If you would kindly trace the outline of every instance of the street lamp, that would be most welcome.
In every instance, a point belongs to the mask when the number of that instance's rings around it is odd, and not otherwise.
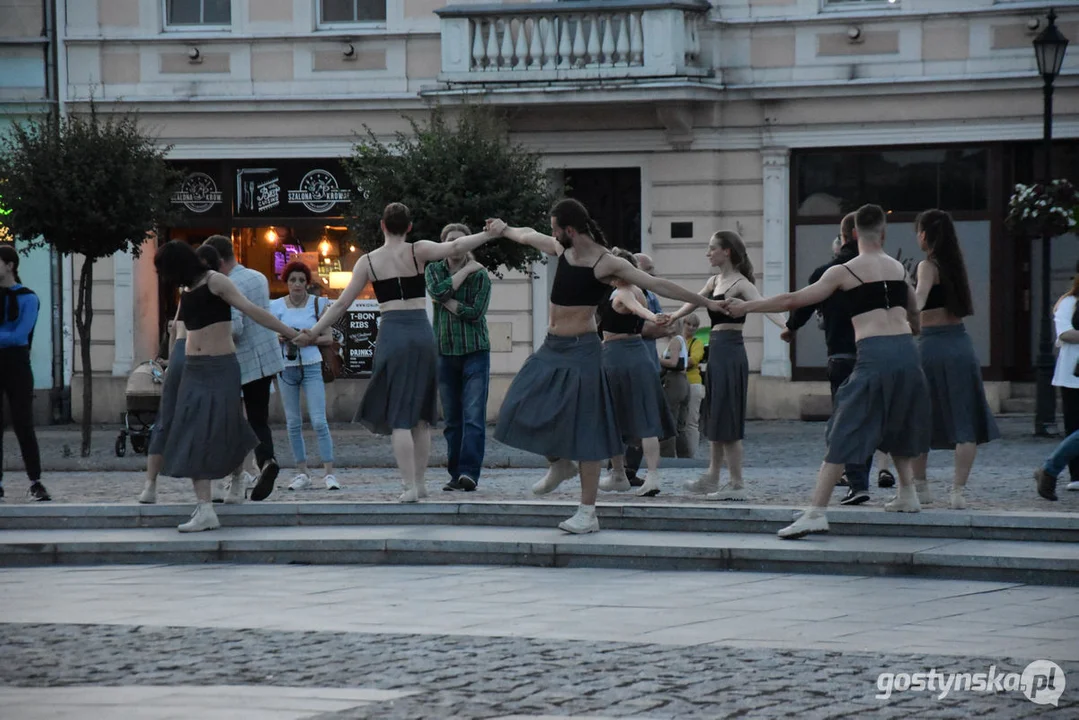
[[[1052,385],[1052,378],[1054,371],[1053,342],[1050,297],[1051,236],[1044,234],[1042,240],[1042,285],[1040,339],[1037,363],[1037,385],[1035,427],[1035,436],[1047,436],[1055,434],[1055,395]],[[1069,42],[1056,26],[1056,12],[1050,8],[1047,26],[1033,41],[1038,70],[1043,79],[1044,108],[1043,115],[1044,128],[1043,137],[1044,158],[1043,179],[1048,184],[1052,179],[1051,159],[1052,137],[1052,101],[1054,80],[1060,72]]]

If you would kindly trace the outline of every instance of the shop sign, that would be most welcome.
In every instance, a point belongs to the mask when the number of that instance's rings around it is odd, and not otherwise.
[[[298,217],[307,215],[336,216],[343,214],[352,198],[352,190],[342,186],[338,177],[346,177],[340,163],[335,160],[260,162],[257,167],[236,167],[236,215],[244,217]]]
[[[344,363],[345,377],[368,377],[373,370],[374,355],[380,319],[380,313],[377,300],[372,299],[354,300],[348,310],[333,327],[334,338],[341,344]]]
[[[211,176],[201,172],[192,172],[186,176],[178,192],[173,193],[170,203],[182,205],[192,212],[201,214],[210,210],[216,205],[223,204],[223,193],[218,190],[216,183]]]

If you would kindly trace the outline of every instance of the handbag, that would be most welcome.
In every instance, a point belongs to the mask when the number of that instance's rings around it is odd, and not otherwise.
[[[321,371],[323,382],[327,384],[342,376],[344,372],[343,360],[340,354],[341,348],[336,339],[332,339],[330,344],[317,346],[320,352],[322,358],[321,365]],[[317,315],[316,322],[320,319],[325,312],[324,306],[322,312]],[[317,306],[317,297],[315,301]]]

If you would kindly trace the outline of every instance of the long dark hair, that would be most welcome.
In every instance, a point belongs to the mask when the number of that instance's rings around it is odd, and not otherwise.
[[[754,267],[748,257],[744,241],[737,232],[729,230],[719,230],[712,236],[712,240],[718,243],[721,248],[730,251],[730,259],[734,268],[752,283],[755,283]]]
[[[915,232],[924,232],[929,257],[938,267],[939,283],[943,289],[945,300],[945,308],[953,315],[959,318],[973,315],[974,313],[968,278],[962,253],[953,221],[949,214],[941,210],[931,209],[919,214],[915,222]]]
[[[174,286],[191,287],[197,284],[208,269],[199,258],[195,250],[188,243],[178,240],[174,240],[166,243],[157,250],[154,259],[155,267],[160,278],[165,282]]]
[[[609,246],[601,228],[591,217],[583,204],[573,198],[562,198],[551,209],[550,214],[563,229],[570,227],[574,228],[577,232],[588,234],[596,242],[605,247]]]
[[[18,253],[14,247],[8,244],[0,244],[0,262],[13,265],[13,271],[14,279],[17,284],[21,284],[21,280],[18,271],[20,259]]]

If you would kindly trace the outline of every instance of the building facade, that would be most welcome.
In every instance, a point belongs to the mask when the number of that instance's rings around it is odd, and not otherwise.
[[[53,111],[56,95],[54,25],[50,12],[50,3],[42,0],[3,0],[0,4],[0,135],[7,135],[12,125]],[[29,249],[20,243],[15,245],[21,254],[20,275],[24,285],[34,290],[40,300],[40,311],[31,350],[35,395],[34,411],[37,422],[62,421],[67,413],[67,400],[71,377],[70,354],[70,327],[64,332],[62,305],[64,265],[46,248]],[[0,194],[0,242],[15,242],[4,227],[4,200]]]
[[[503,111],[514,139],[541,154],[554,182],[564,182],[592,211],[613,243],[652,254],[659,273],[695,290],[706,282],[705,246],[714,230],[737,229],[747,241],[763,293],[772,294],[803,285],[811,270],[827,258],[842,214],[865,202],[880,202],[890,213],[888,249],[905,261],[918,259],[911,223],[917,211],[939,206],[959,222],[978,312],[969,322],[995,408],[1031,373],[1040,275],[1038,244],[1009,237],[1002,223],[1012,185],[1043,177],[1041,87],[1030,42],[1046,22],[1043,3],[991,0],[871,0],[618,0],[481,3],[434,0],[60,0],[65,100],[75,110],[93,98],[104,109],[138,110],[186,173],[182,227],[162,229],[162,237],[198,242],[210,233],[229,234],[242,261],[272,277],[284,261],[298,254],[319,268],[326,295],[333,296],[357,255],[340,215],[350,189],[338,163],[364,127],[389,140],[432,103],[484,102]],[[149,252],[136,260],[119,255],[100,272],[101,345],[93,347],[99,419],[112,420],[122,409],[123,380],[131,365],[155,353],[172,300],[158,289]],[[745,328],[751,368],[750,410],[754,417],[798,417],[804,396],[825,394],[823,338],[809,327],[788,347],[774,326],[752,317]],[[541,265],[496,282],[492,302],[492,418],[513,375],[546,334],[548,271]],[[1079,179],[1079,51],[1074,46],[1057,81],[1053,175]],[[330,415],[350,418],[366,381],[348,378],[331,386]],[[1070,282],[1079,247],[1069,238],[1053,245],[1054,296]],[[1079,40],[1079,7],[1061,3],[1058,25],[1068,38]]]

